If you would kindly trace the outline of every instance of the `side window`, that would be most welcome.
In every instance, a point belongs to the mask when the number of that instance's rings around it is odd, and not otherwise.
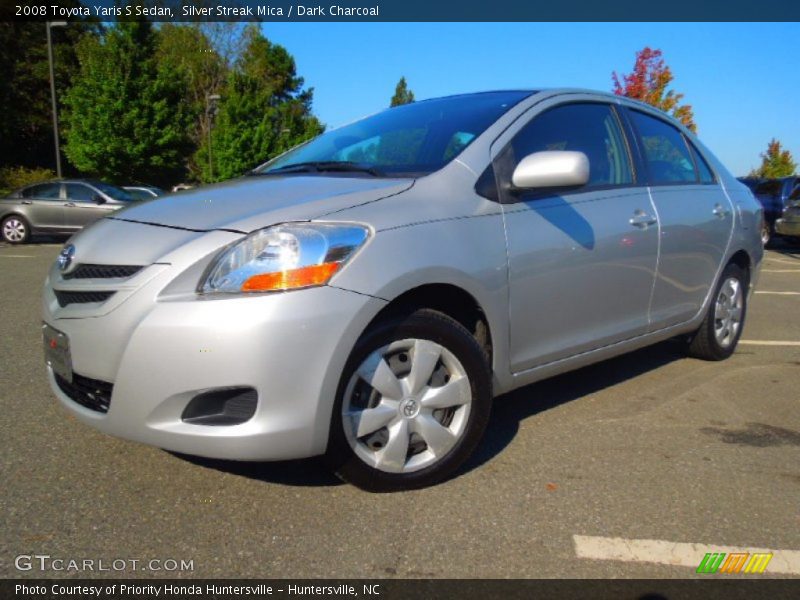
[[[32,186],[22,191],[22,196],[26,198],[51,199],[58,200],[60,193],[60,184],[54,183],[49,184],[41,184]]]
[[[659,184],[693,183],[698,181],[693,160],[684,138],[679,130],[661,120],[635,110],[630,110],[630,114],[641,140],[652,183]]]
[[[700,182],[704,184],[710,184],[715,183],[715,178],[710,168],[704,158],[697,149],[694,144],[687,140],[693,155],[698,172],[699,172]]]
[[[95,192],[87,186],[82,184],[66,184],[66,195],[69,200],[81,202],[90,202],[94,201]]]
[[[514,166],[527,155],[538,151],[561,150],[581,151],[588,157],[590,166],[589,186],[622,185],[633,183],[632,170],[629,153],[616,115],[609,105],[594,103],[577,103],[552,108],[537,116],[519,132],[511,142]]]

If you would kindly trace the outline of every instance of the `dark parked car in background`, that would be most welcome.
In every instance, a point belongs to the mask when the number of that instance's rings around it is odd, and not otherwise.
[[[149,200],[160,196],[164,194],[164,190],[154,186],[146,185],[132,185],[130,186],[123,186],[123,189],[126,191],[137,200]]]
[[[775,227],[776,221],[782,217],[788,205],[790,196],[800,182],[800,176],[790,176],[776,179],[742,178],[738,179],[750,188],[764,208],[764,226],[762,232],[762,241],[766,246],[774,234],[782,235]]]
[[[24,243],[35,233],[64,234],[74,233],[90,223],[132,202],[136,199],[121,188],[97,180],[79,179],[71,179],[36,183],[12,192],[8,197],[0,199],[0,235],[3,241],[15,244]]]

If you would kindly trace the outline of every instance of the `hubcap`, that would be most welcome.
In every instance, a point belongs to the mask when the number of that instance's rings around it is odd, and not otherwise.
[[[343,424],[348,443],[359,458],[367,464],[383,472],[406,473],[422,469],[440,460],[453,448],[465,432],[471,408],[472,396],[470,382],[460,361],[446,348],[429,340],[406,339],[394,342],[371,353],[362,363],[351,378],[346,389],[342,409]]]
[[[716,299],[714,318],[714,331],[716,340],[722,348],[727,348],[734,342],[741,326],[744,298],[741,283],[738,279],[732,277],[725,280]]]
[[[3,235],[5,239],[11,242],[20,242],[25,238],[26,230],[25,225],[19,219],[13,218],[9,218],[3,225]]]
[[[770,237],[770,230],[769,225],[765,223],[762,228],[761,237],[762,245],[766,245],[769,241]]]

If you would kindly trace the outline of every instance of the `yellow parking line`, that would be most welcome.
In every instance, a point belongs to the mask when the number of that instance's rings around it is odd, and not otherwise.
[[[800,269],[762,269],[761,272],[772,273],[800,273]]]
[[[0,254],[0,258],[32,258],[35,256],[29,255],[10,255]]]

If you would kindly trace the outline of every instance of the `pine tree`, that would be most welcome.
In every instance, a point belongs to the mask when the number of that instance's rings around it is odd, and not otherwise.
[[[393,107],[411,103],[415,100],[414,94],[408,87],[405,77],[402,76],[396,86],[395,91],[390,103],[390,107]]]

